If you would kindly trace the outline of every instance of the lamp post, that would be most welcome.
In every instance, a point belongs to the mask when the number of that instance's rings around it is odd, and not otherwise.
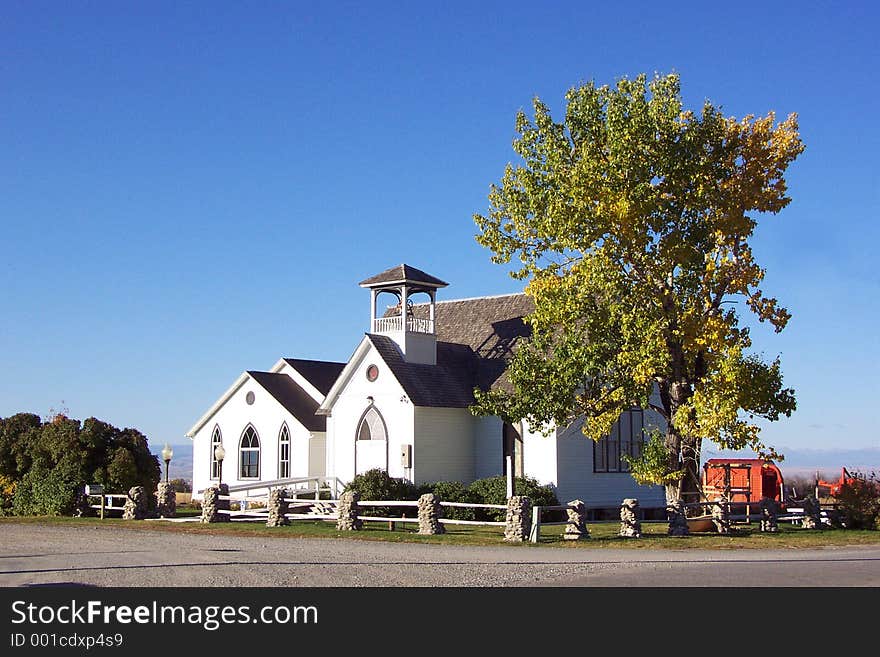
[[[217,445],[214,451],[214,456],[218,463],[218,486],[222,484],[222,466],[226,453],[221,443]]]
[[[173,450],[170,445],[166,442],[163,449],[161,453],[163,459],[165,463],[165,482],[168,483],[169,479],[169,465],[173,455]]]

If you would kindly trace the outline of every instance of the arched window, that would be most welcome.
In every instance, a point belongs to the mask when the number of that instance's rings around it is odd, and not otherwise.
[[[279,435],[279,457],[278,478],[286,478],[290,477],[290,436],[287,424],[283,422]]]
[[[211,465],[210,470],[210,479],[219,479],[220,473],[220,464],[215,455],[215,450],[222,442],[220,429],[218,425],[215,425],[211,438],[210,451],[210,461]]]
[[[242,434],[239,451],[240,457],[240,479],[259,479],[260,445],[259,436],[253,426],[249,424],[245,429]]]
[[[371,406],[365,413],[359,425],[357,435],[357,440],[386,440],[387,436],[384,421],[376,408]]]

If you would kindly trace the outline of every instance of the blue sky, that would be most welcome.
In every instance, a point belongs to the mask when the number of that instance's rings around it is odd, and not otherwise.
[[[879,277],[876,265],[880,94],[877,87],[879,10],[870,3],[626,3],[622,10],[591,3],[16,2],[5,0],[0,8],[0,296],[0,416],[65,408],[76,418],[92,416],[145,431],[153,445],[187,442],[183,434],[244,369],[266,369],[282,356],[346,361],[367,327],[368,297],[356,282],[403,261],[451,282],[442,299],[520,291],[521,287],[476,244],[472,214],[486,211],[488,187],[513,159],[514,115],[538,94],[560,117],[565,90],[585,80],[607,83],[643,72],[680,72],[685,103],[696,109],[707,98],[731,115],[798,112],[806,152],[789,168],[791,206],[758,226],[754,252],[767,271],[764,289],[787,305],[794,317],[782,335],[756,327],[754,344],[769,356],[782,355],[786,382],[798,390],[797,414],[764,430],[771,445],[808,447],[877,447]]]

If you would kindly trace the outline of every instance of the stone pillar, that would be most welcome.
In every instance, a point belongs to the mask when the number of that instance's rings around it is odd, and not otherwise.
[[[623,500],[620,511],[620,525],[619,536],[629,538],[641,538],[641,526],[639,518],[639,501],[635,498],[628,498]]]
[[[441,534],[445,533],[445,528],[439,521],[441,514],[440,498],[436,495],[432,493],[427,493],[420,496],[418,503],[419,534]]]
[[[668,536],[685,536],[689,535],[689,530],[683,504],[681,500],[667,503],[666,511],[669,524],[668,531]]]
[[[730,516],[727,496],[720,495],[711,506],[711,513],[713,522],[719,534],[730,534]]]
[[[169,482],[159,482],[157,490],[157,509],[159,517],[164,518],[170,518],[175,516],[176,512],[176,493]]]
[[[202,511],[201,522],[208,523],[229,522],[230,516],[226,513],[220,513],[221,510],[229,510],[229,499],[220,499],[220,495],[228,495],[228,485],[222,484],[219,486],[213,486],[205,490],[202,505]]]
[[[531,515],[532,507],[530,499],[525,496],[513,496],[508,499],[506,515],[506,523],[504,535],[504,541],[519,542],[526,541],[529,539],[531,528]]]
[[[818,501],[815,497],[809,496],[803,500],[804,517],[801,524],[804,529],[822,529],[821,516],[821,509]]]
[[[143,486],[134,486],[129,491],[124,507],[122,516],[124,520],[142,520],[146,518],[149,512],[149,501],[145,490]]]
[[[759,507],[761,511],[760,532],[778,532],[778,506],[775,500],[767,497],[762,497],[759,503]]]
[[[358,508],[359,494],[355,491],[344,492],[340,497],[337,507],[337,530],[344,531],[360,530],[362,527],[362,522],[358,516]]]
[[[289,510],[287,498],[288,493],[286,489],[282,488],[280,489],[273,489],[269,491],[267,506],[268,511],[267,526],[272,527],[286,526],[290,524],[289,520],[286,516]]]
[[[590,534],[586,524],[586,517],[587,513],[586,506],[582,500],[573,500],[568,503],[567,516],[567,524],[565,528],[563,538],[566,540],[584,540],[590,538]]]

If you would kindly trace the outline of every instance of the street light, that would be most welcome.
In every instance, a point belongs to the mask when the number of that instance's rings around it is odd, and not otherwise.
[[[222,464],[226,454],[225,450],[221,443],[217,445],[214,451],[214,456],[218,463],[218,486],[222,484]]]
[[[163,449],[161,453],[163,459],[165,463],[165,482],[168,483],[169,471],[169,465],[173,455],[173,450],[170,445],[166,442]]]

